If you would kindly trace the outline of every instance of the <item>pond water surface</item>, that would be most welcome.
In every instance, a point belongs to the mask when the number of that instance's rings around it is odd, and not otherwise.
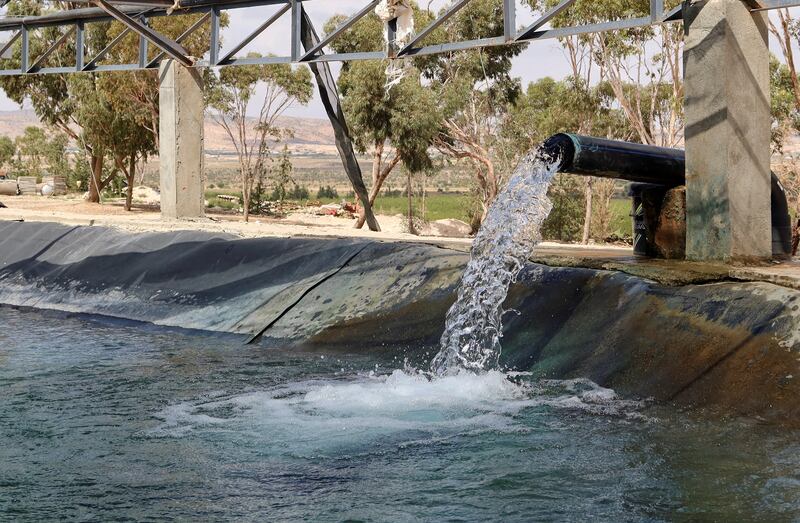
[[[158,330],[0,307],[0,520],[72,519],[106,521],[118,520],[395,521],[612,521],[791,521],[800,519],[800,433],[745,420],[724,420],[626,399],[586,381],[536,382],[528,377],[491,372],[482,376],[458,375],[431,381],[403,365],[403,356],[362,347],[353,354],[309,353],[243,345],[241,340]]]

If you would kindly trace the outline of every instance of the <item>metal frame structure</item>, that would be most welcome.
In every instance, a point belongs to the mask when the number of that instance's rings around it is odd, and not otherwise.
[[[173,0],[79,0],[89,7],[32,17],[0,19],[0,34],[11,34],[0,47],[0,76],[14,75],[155,69],[166,56],[190,67],[211,67],[279,63],[300,63],[380,59],[398,59],[484,47],[524,43],[591,33],[639,28],[682,20],[681,6],[666,12],[663,0],[650,0],[650,14],[646,16],[571,27],[547,28],[548,23],[568,9],[577,0],[562,0],[525,28],[516,28],[516,0],[503,0],[504,35],[467,41],[424,46],[425,39],[474,0],[456,0],[426,27],[420,30],[404,46],[395,45],[396,20],[388,22],[389,45],[382,51],[339,54],[325,52],[325,48],[356,23],[374,10],[380,0],[363,0],[366,4],[310,49],[305,49],[302,44],[302,22],[306,16],[304,4],[312,0],[181,0],[177,3]],[[220,51],[221,34],[220,19],[222,11],[270,5],[279,6],[276,12],[224,54]],[[236,57],[242,50],[284,16],[291,17],[291,55],[253,58]],[[117,21],[125,26],[124,30],[93,57],[86,56],[86,25],[91,23]],[[174,41],[151,28],[148,22],[151,18],[199,13],[203,16]],[[115,47],[131,33],[139,36],[139,54],[137,63],[113,64],[103,63]],[[210,24],[209,58],[203,59],[189,56],[180,43],[206,24]],[[31,56],[31,40],[37,30],[48,27],[63,28],[62,35],[38,56]],[[70,39],[74,39],[76,54],[73,65],[45,67],[47,59]],[[800,6],[800,0],[747,0],[754,11]],[[19,68],[2,68],[13,55],[19,41]],[[159,50],[154,58],[149,58],[149,45]]]

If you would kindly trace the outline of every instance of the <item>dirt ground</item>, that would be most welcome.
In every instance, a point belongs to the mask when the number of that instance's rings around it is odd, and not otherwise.
[[[306,236],[339,238],[346,237],[368,238],[383,241],[404,241],[429,243],[467,250],[471,244],[471,238],[414,235],[404,232],[406,219],[401,215],[377,215],[382,232],[372,232],[366,228],[359,230],[354,228],[354,220],[342,217],[319,216],[310,211],[304,210],[293,212],[284,218],[252,216],[250,223],[245,223],[240,215],[209,211],[204,219],[172,221],[162,220],[157,204],[135,203],[132,212],[125,211],[122,200],[95,204],[88,203],[76,195],[50,197],[32,196],[4,196],[0,199],[8,208],[0,208],[0,220],[46,221],[74,225],[103,226],[112,227],[132,232],[155,232],[192,229],[227,233],[243,237],[302,237]],[[630,247],[568,245],[544,243],[541,247],[571,252],[600,254],[616,257],[630,254]]]
[[[43,197],[39,196],[3,196],[0,200],[8,208],[0,208],[0,220],[48,221],[79,225],[109,226],[133,232],[178,230],[183,229],[205,230],[212,232],[224,232],[244,237],[261,237],[265,236],[282,237],[307,236],[340,237],[362,237],[383,240],[421,241],[426,238],[402,232],[405,219],[401,216],[390,216],[382,215],[378,217],[382,230],[378,233],[354,228],[354,219],[330,216],[317,216],[310,211],[302,210],[293,212],[284,218],[260,216],[251,216],[249,223],[245,223],[240,215],[210,211],[205,218],[194,220],[162,221],[158,205],[135,203],[132,212],[125,211],[122,200],[96,204],[88,203],[78,196]],[[462,238],[444,239],[454,243],[468,245],[471,240]]]

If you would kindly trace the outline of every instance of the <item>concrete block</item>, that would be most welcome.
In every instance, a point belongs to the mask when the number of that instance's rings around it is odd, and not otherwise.
[[[162,217],[170,219],[183,219],[198,218],[204,216],[204,112],[203,81],[199,72],[169,60],[162,63],[159,73],[160,77],[160,184]]]
[[[743,0],[701,0],[684,2],[684,21],[686,34],[684,60],[685,84],[687,194],[687,258],[694,260],[763,260],[771,257],[770,178],[770,109],[767,13],[752,13]]]

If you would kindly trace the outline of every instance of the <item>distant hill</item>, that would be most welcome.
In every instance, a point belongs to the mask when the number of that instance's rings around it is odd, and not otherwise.
[[[7,136],[13,139],[23,134],[25,128],[29,126],[37,126],[41,123],[33,110],[19,110],[17,111],[0,111],[0,136]]]
[[[292,149],[312,153],[316,152],[324,154],[334,151],[335,144],[333,131],[328,121],[323,119],[290,117],[285,115],[279,119],[279,125],[292,130],[295,136],[288,142]],[[27,126],[40,126],[40,122],[33,110],[18,110],[16,111],[0,111],[0,136],[8,136],[14,139],[22,134]],[[207,118],[205,125],[205,136],[206,150],[215,153],[231,154],[235,152],[224,130],[218,125]]]

